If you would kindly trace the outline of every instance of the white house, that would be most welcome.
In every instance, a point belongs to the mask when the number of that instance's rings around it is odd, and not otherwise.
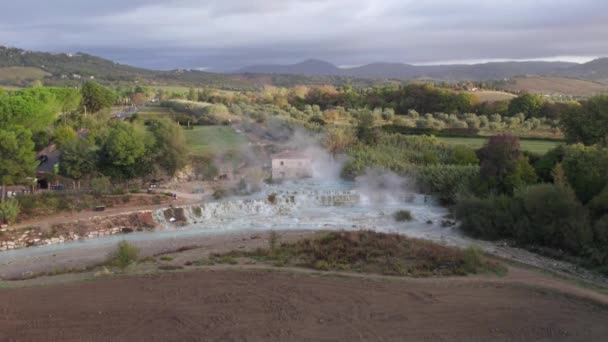
[[[272,156],[272,179],[287,179],[308,178],[313,176],[312,167],[312,160],[310,156],[304,153],[295,151],[286,151],[279,153]]]

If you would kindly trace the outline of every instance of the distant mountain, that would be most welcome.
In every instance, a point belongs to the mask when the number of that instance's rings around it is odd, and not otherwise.
[[[285,74],[308,75],[338,75],[341,71],[341,69],[328,62],[313,59],[309,59],[299,63],[290,65],[261,65],[248,67],[245,73],[270,74]]]
[[[76,86],[87,80],[93,79],[106,84],[131,86],[136,83],[147,85],[175,85],[193,87],[215,87],[225,89],[250,90],[263,85],[292,86],[298,84],[333,84],[338,85],[347,84],[364,86],[371,86],[384,82],[371,79],[355,79],[343,76],[334,76],[336,67],[328,63],[316,60],[309,60],[289,68],[296,74],[279,74],[269,75],[263,67],[257,67],[256,73],[242,74],[224,74],[207,72],[196,70],[187,70],[157,71],[120,64],[106,59],[84,53],[54,53],[30,51],[16,48],[0,46],[0,85],[9,86],[28,86],[35,80],[42,80],[45,85]]]
[[[84,53],[58,53],[38,52],[0,46],[0,85],[17,86],[26,86],[38,78],[48,85],[74,86],[92,78],[106,84],[131,86],[135,83],[150,85],[175,85],[195,87],[216,87],[226,89],[252,89],[262,85],[292,86],[298,84],[305,84],[309,85],[322,84],[369,86],[411,80],[466,81],[511,79],[517,76],[532,75],[577,78],[600,82],[608,84],[608,58],[599,59],[583,64],[560,62],[512,62],[459,65],[418,66],[400,63],[376,63],[350,68],[340,68],[326,61],[311,59],[293,65],[261,65],[244,68],[233,73],[222,74],[193,70],[182,70],[162,71],[145,69],[117,63],[106,59]]]
[[[216,86],[226,88],[254,88],[254,83],[234,75],[225,75],[193,70],[155,71],[121,64],[102,58],[84,53],[53,53],[29,51],[15,48],[0,46],[0,84],[20,86],[27,85],[38,76],[48,85],[55,85],[70,86],[79,84],[86,80],[93,79],[103,83],[132,85],[136,83],[148,84],[181,85],[197,87],[206,86]],[[22,74],[33,75],[36,77],[17,77]]]
[[[544,75],[574,77],[584,78],[592,80],[608,80],[608,57],[582,64],[563,62],[497,62],[468,65],[441,65],[421,66],[399,63],[375,63],[357,67],[347,68],[339,68],[328,62],[317,60],[309,60],[301,63],[290,65],[270,65],[246,67],[236,71],[240,73],[287,74],[294,75],[331,75],[364,78],[378,78],[403,80],[422,79],[445,81],[472,81],[497,80],[527,75]]]

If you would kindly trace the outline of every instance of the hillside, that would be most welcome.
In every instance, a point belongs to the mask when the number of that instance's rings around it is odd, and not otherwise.
[[[289,86],[300,84],[330,84],[341,85],[348,84],[356,86],[370,86],[384,82],[371,79],[358,79],[346,76],[333,75],[331,65],[320,61],[310,60],[299,64],[294,67],[295,74],[279,74],[267,73],[263,66],[256,69],[259,73],[237,74],[223,74],[191,70],[156,71],[119,64],[106,59],[83,53],[76,54],[36,52],[0,46],[0,86],[27,86],[34,80],[43,80],[46,85],[75,86],[86,80],[93,79],[102,83],[115,85],[139,83],[149,85],[171,85],[191,87],[203,87],[207,86],[225,89],[245,90],[266,85]],[[313,70],[319,70],[318,74]]]
[[[109,60],[83,53],[68,54],[64,53],[56,53],[36,52],[0,46],[0,84],[7,85],[22,86],[34,79],[44,79],[45,84],[54,85],[74,85],[88,79],[94,79],[103,83],[122,84],[132,84],[138,82],[146,84],[175,84],[191,86],[214,86],[230,88],[249,88],[254,85],[231,75],[224,75],[191,70],[155,71],[116,63]]]
[[[585,80],[561,77],[549,77],[534,76],[530,77],[519,77],[515,78],[505,86],[506,89],[519,92],[524,91],[537,94],[559,96],[567,96],[586,97],[608,92],[608,85]]]
[[[0,80],[4,80],[8,83],[13,83],[30,82],[36,80],[40,80],[51,75],[51,74],[39,68],[31,67],[25,67],[12,66],[8,67],[0,67]]]
[[[362,78],[379,78],[404,80],[423,79],[442,81],[477,81],[509,79],[517,76],[534,75],[541,75],[558,76],[603,81],[608,81],[608,59],[599,59],[585,64],[580,64],[564,62],[498,62],[468,65],[442,65],[420,66],[398,63],[376,63],[350,68],[339,68],[327,62],[315,60],[289,65],[275,65],[253,66],[240,69],[236,73],[294,74],[315,75],[332,75]]]

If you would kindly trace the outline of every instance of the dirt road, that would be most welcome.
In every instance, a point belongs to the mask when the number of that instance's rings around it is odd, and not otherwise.
[[[205,341],[210,340],[241,341],[353,340],[389,341],[605,341],[608,336],[608,307],[554,292],[511,283],[487,282],[482,280],[448,281],[438,279],[385,281],[356,278],[328,277],[283,272],[208,270],[202,271],[106,279],[93,282],[81,282],[61,285],[0,290],[0,341]]]

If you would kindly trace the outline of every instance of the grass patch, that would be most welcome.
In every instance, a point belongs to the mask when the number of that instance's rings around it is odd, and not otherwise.
[[[271,264],[275,266],[298,266],[323,271],[346,271],[397,276],[425,277],[430,276],[449,276],[488,273],[504,274],[507,270],[501,264],[487,259],[481,250],[473,248],[465,250],[439,245],[428,241],[408,238],[397,234],[387,234],[368,231],[356,232],[329,232],[317,234],[314,238],[305,239],[292,243],[279,243],[270,239],[268,250],[261,248],[251,252],[237,251],[211,256],[211,260],[249,258],[261,263]]]
[[[164,256],[160,257],[161,262],[162,261],[166,261],[169,262],[174,260],[174,258],[170,256]]]
[[[190,147],[194,154],[198,155],[219,154],[231,151],[238,151],[247,143],[247,139],[242,135],[235,132],[231,127],[223,126],[197,126],[190,130],[186,130],[184,131],[187,143]]]
[[[413,217],[410,211],[408,210],[400,210],[396,212],[395,212],[393,216],[396,221],[399,222],[403,222],[412,221],[413,219]]]
[[[15,66],[11,67],[4,67],[0,68],[0,81],[7,82],[22,82],[36,80],[41,80],[46,77],[51,75],[49,73],[41,69],[33,67],[18,67]]]
[[[125,241],[123,241],[118,244],[116,251],[111,254],[108,260],[109,265],[118,267],[123,269],[127,267],[138,260],[139,253],[139,249]]]
[[[541,140],[532,140],[520,139],[521,149],[530,152],[540,154],[544,154],[548,151],[558,146],[561,143],[557,141]],[[481,148],[486,143],[487,139],[480,137],[437,137],[438,140],[447,144],[452,145],[462,145],[466,146],[470,148],[477,149]]]

